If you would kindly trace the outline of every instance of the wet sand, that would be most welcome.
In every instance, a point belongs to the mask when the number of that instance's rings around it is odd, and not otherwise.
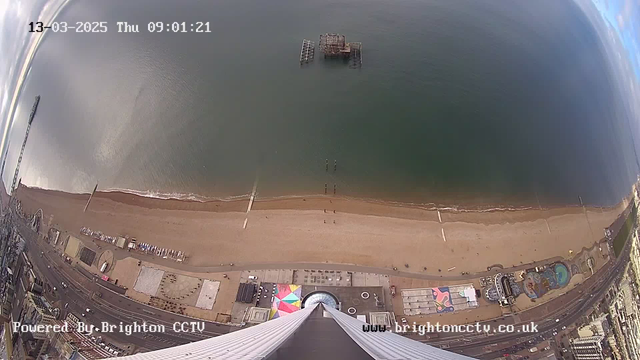
[[[189,256],[188,264],[195,266],[212,266],[224,263],[246,264],[257,263],[314,262],[343,263],[386,268],[397,267],[405,271],[445,275],[448,268],[456,267],[454,273],[485,271],[488,265],[501,264],[507,267],[558,256],[569,257],[569,249],[576,253],[602,239],[604,228],[610,225],[623,210],[626,202],[612,208],[589,208],[586,217],[582,208],[572,207],[537,210],[522,210],[479,212],[442,211],[439,219],[438,211],[329,196],[266,200],[256,200],[248,216],[248,228],[242,229],[249,200],[199,202],[193,201],[156,199],[123,193],[96,193],[86,214],[83,209],[89,196],[22,187],[18,193],[24,210],[30,213],[42,207],[45,223],[78,234],[81,227],[86,226],[109,235],[129,235],[154,245],[185,251]]]

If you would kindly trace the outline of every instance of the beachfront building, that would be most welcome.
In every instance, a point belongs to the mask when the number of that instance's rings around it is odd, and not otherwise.
[[[523,291],[521,286],[522,282],[518,282],[515,273],[498,273],[496,275],[480,279],[481,286],[483,287],[482,292],[487,300],[492,302],[496,302],[503,306],[508,306],[513,304],[515,300]],[[522,271],[519,276],[522,280],[526,277],[526,272]]]
[[[633,184],[632,189],[633,200],[636,206],[636,207],[640,207],[640,176],[638,176],[637,179],[637,181]]]
[[[509,281],[509,277],[501,273],[495,275],[494,280],[494,285],[496,288],[498,295],[498,301],[501,306],[509,306],[515,302],[515,297]]]
[[[133,355],[123,359],[162,359],[270,359],[344,359],[416,359],[449,360],[470,358],[433,347],[407,338],[391,332],[367,332],[362,330],[367,324],[320,302],[288,315],[248,328],[213,338],[171,348]]]
[[[52,324],[55,320],[55,316],[51,311],[49,305],[43,297],[32,292],[27,292],[22,303],[22,307],[19,311],[21,315],[18,322],[22,324],[29,325]],[[49,352],[50,342],[46,333],[19,330],[17,333],[12,333],[12,337],[18,334],[19,338],[14,349],[14,358],[19,358],[23,354],[30,357],[37,358]]]
[[[610,331],[606,313],[601,314],[601,315],[594,319],[589,323],[582,327],[578,328],[578,335],[580,338],[584,338],[601,335],[606,336]]]
[[[576,339],[572,340],[571,347],[574,359],[579,360],[604,360],[604,350],[602,345],[604,337],[600,335]]]
[[[586,276],[592,275],[596,265],[593,257],[586,258],[582,255],[576,257],[570,262],[566,264],[563,262],[556,262],[546,265],[524,270],[518,273],[499,273],[493,276],[481,278],[480,283],[483,288],[482,292],[487,300],[492,302],[496,302],[505,307],[513,305],[517,297],[523,293],[531,299],[539,299],[550,291],[565,287],[569,282],[573,275],[589,272]]]
[[[30,325],[49,324],[55,320],[55,317],[51,311],[49,306],[43,297],[32,292],[27,292],[25,300],[23,304],[23,315],[21,323]]]
[[[404,315],[410,316],[415,315],[426,315],[446,313],[462,310],[474,309],[478,307],[476,292],[472,284],[464,284],[460,285],[443,286],[431,288],[402,289],[403,311]]]
[[[120,353],[116,351],[103,342],[100,336],[92,338],[89,334],[79,332],[75,326],[70,323],[68,332],[51,332],[47,333],[50,339],[51,348],[49,354],[50,356],[55,354],[62,359],[104,359],[119,355]],[[65,323],[61,321],[55,321],[56,325],[62,326]]]

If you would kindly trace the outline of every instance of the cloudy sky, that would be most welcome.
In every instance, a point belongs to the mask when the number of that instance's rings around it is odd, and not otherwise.
[[[11,0],[9,1],[0,1],[0,153],[3,159],[6,152],[8,135],[11,128],[12,103],[21,82],[28,70],[28,61],[30,56],[35,53],[37,43],[41,37],[41,34],[29,32],[29,23],[39,21],[50,22],[60,8],[65,4],[67,0]]]

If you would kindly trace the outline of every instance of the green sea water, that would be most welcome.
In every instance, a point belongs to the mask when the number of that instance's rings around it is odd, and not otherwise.
[[[577,6],[566,0],[518,1],[507,4],[493,1],[357,0],[189,1],[188,5],[171,1],[70,2],[56,21],[107,21],[109,28],[105,34],[51,33],[42,42],[25,83],[12,130],[7,169],[13,169],[34,95],[42,96],[20,173],[25,184],[76,192],[89,192],[98,181],[101,189],[129,189],[147,193],[226,198],[248,194],[256,182],[259,197],[323,194],[325,182],[340,195],[419,203],[535,205],[537,197],[543,205],[578,203],[578,195],[588,204],[613,204],[626,194],[638,171],[627,113],[597,32]],[[297,62],[302,38],[315,40],[325,32],[337,32],[363,44],[363,65],[355,71],[341,62],[319,58],[303,68]],[[148,33],[148,22],[209,22],[211,33]],[[140,33],[117,33],[117,21],[139,24]],[[330,171],[325,172],[325,159],[331,162]]]

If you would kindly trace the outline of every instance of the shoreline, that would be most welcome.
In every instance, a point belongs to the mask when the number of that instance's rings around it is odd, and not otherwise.
[[[416,202],[370,197],[313,193],[269,196],[261,196],[259,190],[256,194],[255,201],[275,201],[282,200],[335,198],[346,200],[357,201],[375,204],[400,207],[418,208],[424,210],[435,210],[457,212],[482,212],[505,211],[538,210],[546,210],[558,208],[583,207],[578,204],[557,204],[550,206],[543,206],[536,204],[525,204],[522,200],[520,205],[508,205],[504,203],[490,202],[475,202],[473,206],[470,202],[466,204],[462,201],[458,203],[448,202]],[[251,199],[252,191],[245,194],[222,197],[205,196],[193,193],[166,193],[148,190],[144,191],[118,188],[96,190],[96,193],[109,194],[132,195],[150,199],[165,200],[173,200],[202,203],[243,201]],[[610,206],[590,205],[587,208],[612,208],[618,204]],[[49,191],[58,191],[33,187],[29,189],[37,189]]]
[[[584,211],[582,206],[575,204],[542,207],[534,206],[521,206],[487,205],[482,206],[448,205],[440,205],[433,203],[413,203],[336,195],[311,194],[307,195],[287,195],[261,198],[258,193],[250,210],[326,210],[329,214],[333,211],[354,214],[423,220],[425,213],[440,213],[442,222],[459,221],[478,223],[497,223],[490,220],[496,213],[503,217],[508,213],[509,222],[531,221],[545,217],[571,213],[576,214]],[[193,194],[177,194],[176,198],[170,195],[146,191],[115,189],[97,190],[93,197],[148,209],[180,210],[214,212],[246,212],[251,193],[225,198],[209,198]],[[88,199],[90,193],[72,193],[35,187],[29,187],[21,184],[19,189],[26,189],[31,192],[38,192],[82,199]],[[621,203],[611,206],[584,206],[585,210],[603,212],[620,207]],[[482,221],[473,219],[481,215]],[[624,200],[628,202],[628,195]]]
[[[81,227],[87,227],[111,235],[129,235],[142,242],[186,252],[189,257],[187,265],[201,267],[233,263],[238,266],[263,263],[336,263],[383,268],[399,267],[413,273],[444,275],[447,268],[456,267],[456,271],[481,272],[494,263],[509,267],[560,256],[566,258],[603,239],[603,229],[611,225],[624,209],[625,202],[613,208],[588,208],[570,207],[538,210],[476,212],[441,212],[413,207],[392,206],[336,197],[295,198],[272,200],[256,200],[251,211],[247,213],[248,200],[201,202],[155,199],[122,193],[96,193],[87,211],[82,212],[89,196],[23,187],[16,193],[26,214],[43,209],[45,227],[55,227],[77,236]]]
[[[465,204],[465,200],[455,203],[450,201],[438,202],[429,201],[429,202],[395,200],[382,198],[314,193],[267,196],[261,196],[258,190],[255,197],[255,202],[279,201],[301,199],[337,199],[397,207],[413,208],[430,211],[469,212],[480,213],[484,212],[507,211],[540,210],[551,210],[561,208],[583,208],[579,203],[558,203],[543,206],[536,203],[527,203],[523,200],[519,200],[517,205],[495,202],[469,201]],[[248,201],[252,195],[251,191],[241,195],[217,196],[207,196],[194,193],[164,192],[149,190],[139,190],[119,188],[109,188],[107,189],[98,189],[95,193],[104,197],[120,196],[134,196],[151,200],[164,200],[203,204],[214,203],[230,203],[238,201]],[[92,191],[74,193],[61,190],[49,189],[21,184],[20,187],[34,191],[42,191],[74,196],[90,195]],[[590,209],[610,209],[618,206],[620,202],[613,205],[584,205]],[[624,200],[628,201],[631,194],[624,195]]]

